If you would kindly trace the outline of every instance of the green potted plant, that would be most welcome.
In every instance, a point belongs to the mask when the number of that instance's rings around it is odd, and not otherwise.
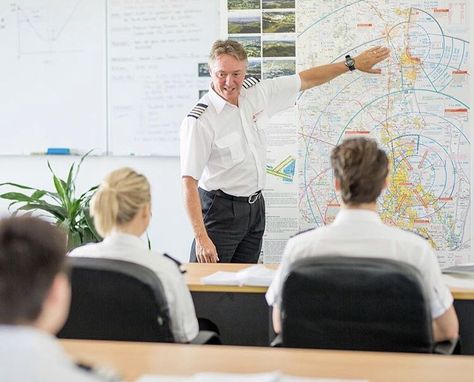
[[[51,164],[47,161],[48,167],[52,175],[55,191],[53,192],[10,182],[0,183],[0,187],[7,186],[13,187],[19,190],[27,190],[30,192],[25,192],[13,191],[0,194],[0,198],[11,201],[8,208],[14,214],[24,211],[31,214],[37,212],[41,214],[45,212],[58,226],[63,228],[68,233],[68,250],[89,242],[97,242],[102,239],[95,229],[94,225],[89,213],[89,203],[91,198],[98,186],[94,186],[76,198],[76,180],[80,170],[81,165],[86,157],[91,153],[89,152],[82,156],[78,164],[74,162],[69,169],[68,175],[66,180],[59,178],[52,169]]]

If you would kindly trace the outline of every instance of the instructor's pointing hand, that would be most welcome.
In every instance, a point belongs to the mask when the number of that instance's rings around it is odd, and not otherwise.
[[[354,58],[355,64],[355,68],[363,72],[375,74],[380,74],[382,69],[378,68],[373,68],[373,66],[382,61],[388,58],[390,54],[390,49],[384,47],[378,46],[369,49],[363,52]]]

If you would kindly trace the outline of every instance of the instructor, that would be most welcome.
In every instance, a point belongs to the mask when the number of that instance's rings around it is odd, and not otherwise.
[[[382,47],[371,48],[354,57],[347,55],[344,61],[311,68],[298,74],[261,81],[255,78],[245,78],[247,67],[247,55],[242,45],[232,40],[218,40],[213,44],[209,58],[209,69],[212,81],[208,93],[203,96],[182,122],[180,136],[181,171],[186,209],[192,225],[194,237],[189,261],[209,263],[217,262],[230,263],[257,263],[260,254],[265,226],[265,202],[261,192],[265,184],[266,157],[265,122],[276,113],[295,104],[299,92],[323,84],[344,73],[356,70],[379,75],[380,70],[372,67],[389,56],[389,49]]]

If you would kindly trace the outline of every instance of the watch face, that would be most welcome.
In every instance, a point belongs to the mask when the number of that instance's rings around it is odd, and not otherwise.
[[[355,70],[355,62],[353,58],[349,56],[347,58],[346,56],[345,64],[351,71]]]

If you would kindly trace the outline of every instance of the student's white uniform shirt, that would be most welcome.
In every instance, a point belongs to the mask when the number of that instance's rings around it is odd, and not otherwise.
[[[101,380],[93,374],[85,371],[76,366],[63,350],[55,337],[32,327],[25,326],[5,325],[0,325],[0,381],[5,382],[10,381],[47,382],[98,382]]]
[[[198,333],[199,329],[192,298],[186,284],[183,276],[180,272],[176,264],[171,260],[158,253],[150,251],[147,247],[146,243],[136,236],[118,232],[114,232],[99,243],[92,243],[75,249],[71,251],[70,256],[75,256],[105,258],[128,261],[142,265],[154,271],[161,280],[170,311],[171,329],[176,341],[181,342],[190,342]]]
[[[267,302],[271,305],[280,306],[282,285],[287,276],[289,265],[301,258],[328,255],[392,259],[410,264],[419,270],[429,293],[432,317],[436,318],[443,314],[453,303],[453,298],[447,286],[442,282],[440,268],[435,254],[428,242],[416,234],[383,224],[377,213],[367,210],[342,208],[332,224],[297,235],[289,240],[285,249],[281,264],[273,281],[266,295]]]
[[[199,181],[199,186],[208,191],[220,189],[229,194],[236,196],[248,196],[264,188],[266,171],[266,142],[264,129],[270,117],[282,110],[294,105],[301,86],[301,81],[299,75],[292,75],[257,82],[251,78],[247,84],[256,83],[248,88],[242,87],[239,97],[238,107],[227,102],[216,93],[210,85],[208,93],[202,97],[198,104],[208,105],[204,111],[195,113],[199,117],[187,116],[182,123],[180,134],[181,176],[190,176]]]

